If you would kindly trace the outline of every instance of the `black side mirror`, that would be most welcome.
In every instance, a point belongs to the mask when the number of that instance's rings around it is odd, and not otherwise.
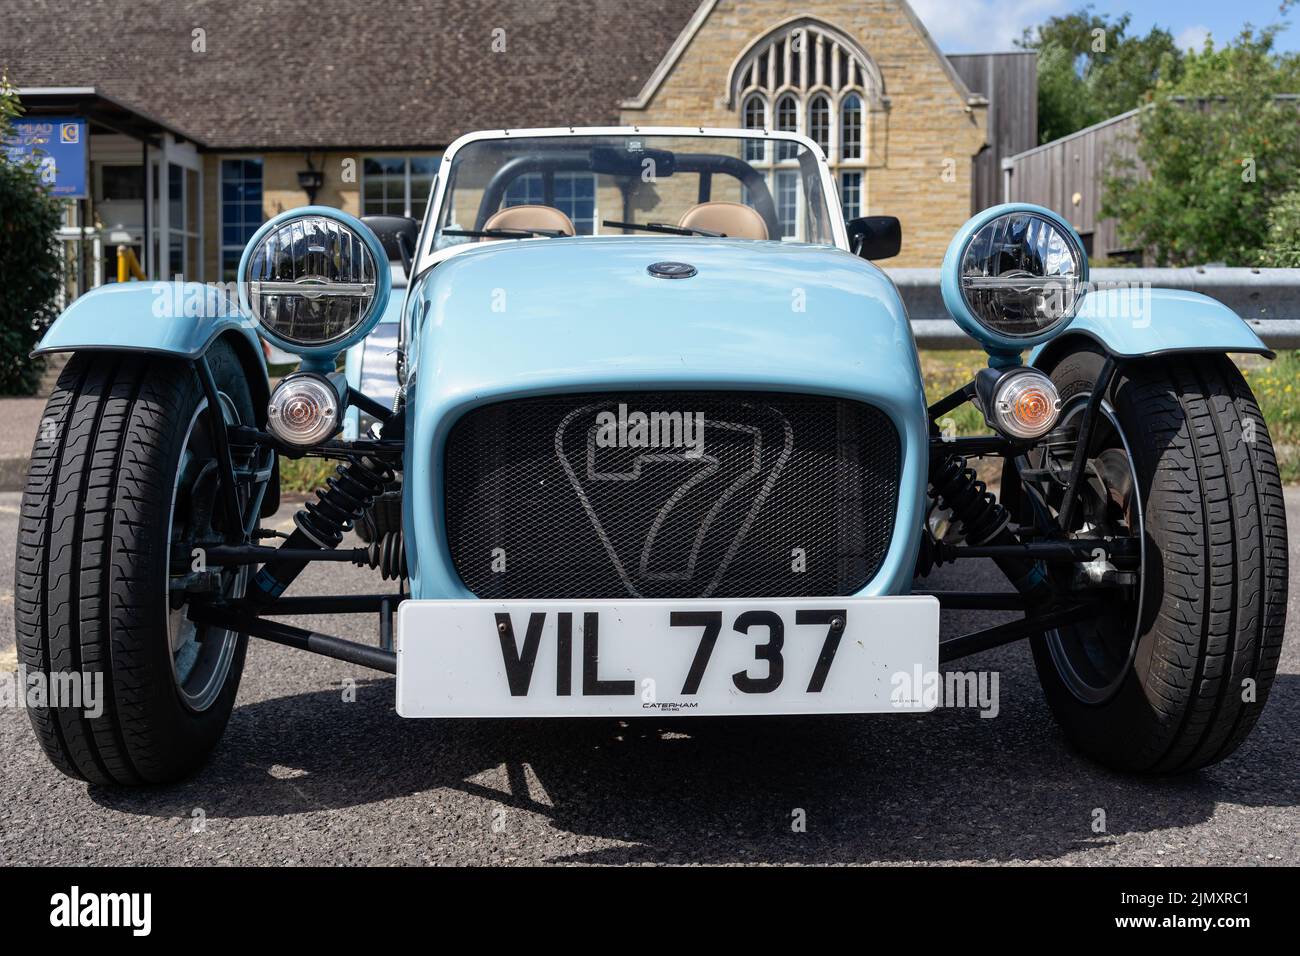
[[[361,217],[361,221],[374,232],[381,244],[390,262],[401,261],[409,279],[412,259],[417,242],[420,225],[417,219],[401,216],[373,215]]]
[[[847,228],[850,247],[854,254],[868,260],[886,259],[898,255],[901,248],[902,233],[900,220],[891,216],[869,216],[848,220]]]

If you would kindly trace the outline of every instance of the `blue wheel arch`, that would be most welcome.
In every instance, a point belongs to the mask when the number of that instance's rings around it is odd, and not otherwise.
[[[217,340],[229,341],[239,359],[247,377],[261,425],[269,398],[269,378],[261,343],[250,320],[216,287],[190,282],[130,282],[102,286],[79,297],[54,321],[33,352],[32,356],[83,351],[139,352],[192,360],[202,357]]]
[[[1227,306],[1205,295],[1187,291],[1136,287],[1132,289],[1105,289],[1088,292],[1077,315],[1059,335],[1034,349],[1028,363],[1044,369],[1057,363],[1060,356],[1079,347],[1083,343],[1094,343],[1116,358],[1131,359],[1182,353],[1228,353],[1259,354],[1271,358],[1275,355],[1242,318]]]

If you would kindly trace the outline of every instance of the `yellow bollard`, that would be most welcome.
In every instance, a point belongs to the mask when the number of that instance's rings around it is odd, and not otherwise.
[[[125,282],[133,278],[141,281],[145,280],[146,276],[132,248],[124,244],[117,247],[117,282]]]

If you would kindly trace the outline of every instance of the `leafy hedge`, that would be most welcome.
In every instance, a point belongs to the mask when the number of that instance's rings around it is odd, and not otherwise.
[[[28,358],[38,339],[54,317],[55,301],[61,279],[61,258],[55,233],[61,222],[61,203],[48,195],[29,166],[10,164],[0,153],[0,394],[32,394],[39,384],[44,362]],[[0,140],[11,134],[10,120],[19,113],[16,92],[5,82],[0,80]]]
[[[1266,267],[1287,268],[1300,268],[1300,188],[1284,194],[1275,204],[1268,214],[1268,231],[1260,264]]]

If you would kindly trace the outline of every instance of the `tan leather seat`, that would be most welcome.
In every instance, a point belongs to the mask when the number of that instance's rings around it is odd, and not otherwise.
[[[689,209],[680,219],[678,226],[708,230],[721,233],[728,237],[736,238],[765,240],[769,238],[768,229],[761,215],[749,206],[732,202],[717,201],[698,204]]]
[[[500,210],[491,216],[483,226],[483,230],[500,229],[538,229],[559,231],[568,236],[575,236],[575,228],[569,217],[559,209],[550,206],[526,204],[508,207]],[[492,241],[485,238],[479,241]]]

